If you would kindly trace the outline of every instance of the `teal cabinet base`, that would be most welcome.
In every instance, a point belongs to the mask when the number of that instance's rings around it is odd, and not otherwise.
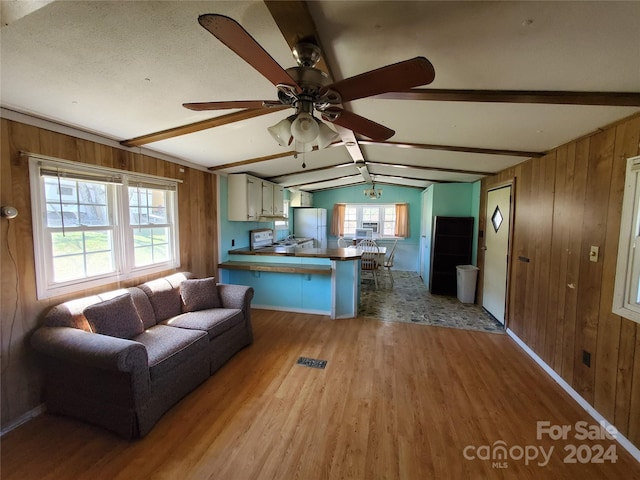
[[[238,262],[233,262],[233,267],[225,268],[225,263],[219,266],[221,273],[220,282],[247,285],[254,288],[253,308],[277,310],[326,315],[333,319],[356,317],[359,298],[359,260],[339,261],[326,259],[325,265],[331,265],[331,272],[317,273],[255,270],[255,265],[246,262],[247,269],[238,268]],[[282,258],[271,258],[274,264],[282,262]],[[261,263],[268,265],[263,256]],[[307,261],[299,265],[310,265]]]

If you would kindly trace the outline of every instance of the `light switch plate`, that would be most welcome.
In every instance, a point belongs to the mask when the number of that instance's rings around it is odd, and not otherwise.
[[[599,247],[597,246],[591,246],[590,250],[589,259],[592,262],[598,262],[599,256]]]

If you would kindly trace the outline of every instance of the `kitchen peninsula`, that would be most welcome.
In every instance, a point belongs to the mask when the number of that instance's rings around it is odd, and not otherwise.
[[[307,248],[277,245],[258,249],[242,248],[228,251],[229,260],[220,264],[222,282],[248,285],[253,287],[255,291],[253,306],[259,308],[329,315],[332,319],[341,318],[352,318],[356,316],[359,302],[360,270],[359,270],[361,251],[355,248]]]

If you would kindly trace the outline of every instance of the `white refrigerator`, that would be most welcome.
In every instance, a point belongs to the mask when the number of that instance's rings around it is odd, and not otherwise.
[[[327,210],[322,208],[293,208],[293,230],[296,238],[309,237],[315,239],[314,248],[327,248]]]

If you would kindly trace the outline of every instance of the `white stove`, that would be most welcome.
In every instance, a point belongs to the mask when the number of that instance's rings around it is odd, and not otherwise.
[[[250,249],[253,250],[274,246],[274,233],[272,229],[258,229],[250,231]]]

